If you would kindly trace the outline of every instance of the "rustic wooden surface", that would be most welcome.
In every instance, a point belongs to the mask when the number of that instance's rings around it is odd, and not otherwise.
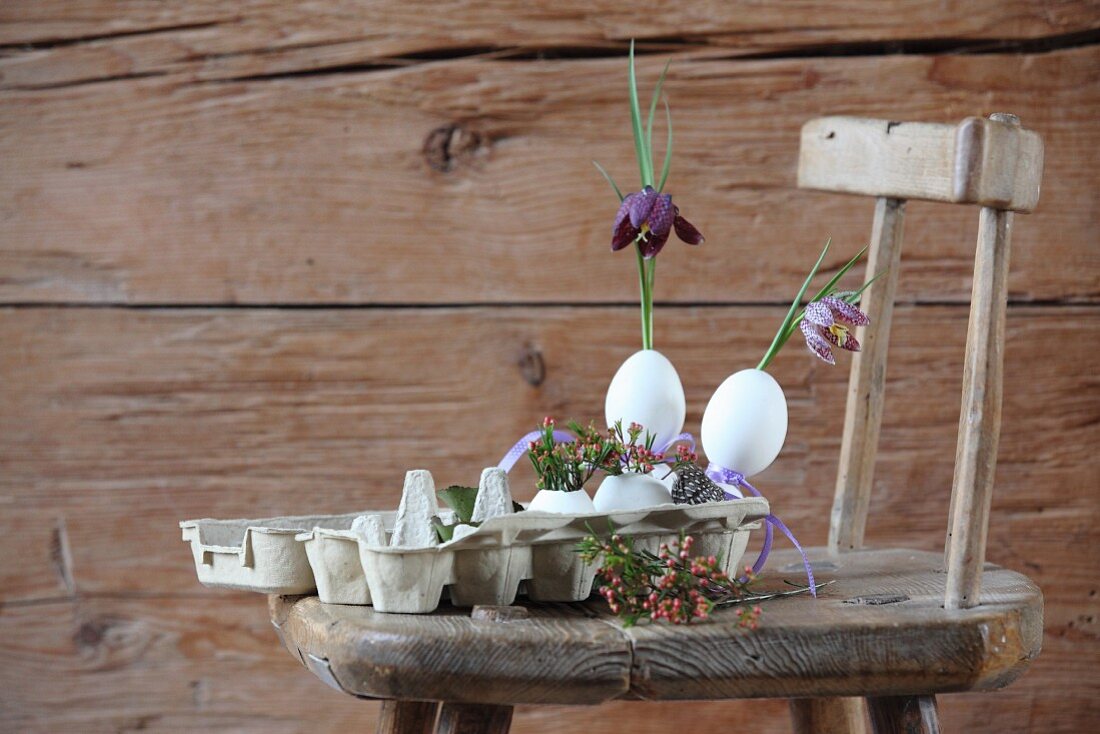
[[[406,701],[386,700],[381,703],[381,708],[377,730],[377,734],[433,734],[439,706],[438,702]]]
[[[829,115],[809,121],[802,128],[798,175],[799,186],[810,189],[906,200],[914,199],[995,207],[1020,212],[1031,212],[1038,202],[1043,170],[1043,143],[1037,132],[1022,128],[1012,113],[995,113],[988,118],[969,117],[957,124],[917,122]]]
[[[1013,213],[983,207],[980,214],[973,292],[963,376],[963,392],[945,559],[948,580],[944,605],[949,609],[967,608],[978,604],[993,494],[1000,431],[1003,382],[1004,338]]]
[[[272,601],[272,619],[286,619],[281,628],[288,647],[328,661],[328,668],[342,690],[355,695],[401,699],[423,699],[485,704],[546,703],[589,705],[613,699],[625,693],[629,687],[631,658],[629,640],[579,605],[546,605],[532,610],[530,619],[507,622],[471,619],[470,610],[447,607],[442,613],[426,615],[380,613],[368,607],[322,604],[316,596]]]
[[[657,281],[657,345],[676,362],[689,393],[689,428],[695,428],[712,387],[760,351],[825,235],[837,242],[835,267],[868,237],[870,202],[794,189],[798,131],[804,120],[827,113],[947,122],[1008,109],[1045,137],[1047,174],[1038,211],[1016,219],[1009,287],[1004,419],[988,556],[1039,581],[1047,600],[1044,651],[1029,673],[1002,694],[942,696],[941,717],[948,732],[1086,731],[1096,718],[1098,515],[1100,388],[1091,368],[1100,336],[1100,248],[1096,248],[1100,93],[1095,3],[982,0],[950,13],[938,2],[912,0],[886,14],[876,2],[697,3],[642,8],[605,3],[453,3],[429,10],[414,3],[128,3],[0,2],[0,506],[0,729],[20,731],[219,730],[277,732],[371,730],[381,707],[325,689],[277,644],[260,598],[199,588],[175,521],[201,515],[245,516],[392,504],[405,468],[426,460],[443,480],[467,480],[544,414],[597,418],[606,380],[636,345],[632,263],[605,252],[613,200],[588,161],[597,158],[628,184],[631,146],[623,136],[622,49],[632,34],[642,39],[641,77],[652,81],[666,52],[676,57],[668,87],[678,133],[671,191],[709,239],[701,249],[667,248]],[[909,207],[868,541],[939,550],[946,517],[955,434],[976,223],[970,210],[913,202]],[[791,402],[791,441],[761,482],[806,543],[824,543],[843,416],[846,369],[815,364],[795,347],[775,364]],[[666,732],[671,721],[718,729],[749,719],[760,733],[790,730],[785,701],[738,704],[617,702],[593,709],[519,707],[512,731]]]
[[[862,546],[874,483],[874,475],[885,396],[890,333],[900,267],[906,201],[877,196],[867,256],[867,273],[872,277],[881,273],[864,293],[859,305],[872,322],[856,331],[862,350],[851,356],[845,415],[833,504],[830,519],[829,546],[834,549],[852,550]]]
[[[316,596],[272,598],[272,614],[291,650],[327,661],[326,676],[331,675],[341,690],[359,696],[427,699],[479,704],[567,702],[589,704],[621,698],[652,700],[703,700],[754,697],[880,696],[999,689],[1015,680],[1038,654],[1042,636],[1042,596],[1022,574],[990,566],[983,575],[982,605],[965,611],[943,609],[945,581],[940,553],[897,550],[861,550],[837,555],[816,547],[808,550],[820,582],[829,584],[817,599],[804,595],[761,602],[767,622],[757,631],[741,629],[737,610],[720,610],[709,623],[688,626],[646,625],[624,628],[599,598],[580,605],[530,605],[531,618],[510,623],[485,622],[449,605],[432,615],[386,615],[369,608],[321,604]],[[763,589],[787,589],[782,580],[801,574],[802,563],[795,550],[778,551],[759,581]]]
[[[6,161],[0,196],[5,231],[0,299],[22,302],[273,304],[632,302],[635,297],[629,254],[609,254],[610,222],[618,202],[589,161],[597,159],[629,186],[633,149],[623,130],[622,58],[535,62],[465,59],[378,72],[363,71],[212,84],[171,77],[110,81],[50,90],[0,90],[0,159]],[[1093,301],[1100,297],[1100,253],[1095,246],[1095,169],[1085,152],[1100,147],[1096,46],[1050,54],[809,58],[770,60],[685,60],[672,66],[667,84],[676,122],[676,159],[668,185],[685,212],[708,235],[707,247],[689,250],[676,242],[663,257],[656,298],[681,302],[783,302],[829,235],[853,251],[867,241],[870,201],[798,190],[794,187],[800,126],[825,109],[903,120],[959,120],[978,111],[1011,110],[1048,140],[1042,216],[1021,218],[1017,232],[1019,259],[1009,286],[1015,299]],[[962,301],[968,299],[975,223],[966,209],[914,203],[907,228],[906,301]],[[729,273],[754,272],[751,290],[730,281]],[[650,77],[658,73],[656,58],[643,68]]]
[[[868,730],[866,706],[863,698],[828,698],[824,699],[790,699],[792,734],[866,734]]]
[[[871,699],[868,703],[872,725],[873,734],[939,734],[940,730],[935,697],[929,696],[898,696]]]
[[[438,734],[508,734],[513,716],[513,707],[498,705],[477,705],[446,703],[441,706]]]

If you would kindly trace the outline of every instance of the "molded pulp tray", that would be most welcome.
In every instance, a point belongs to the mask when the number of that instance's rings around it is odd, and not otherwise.
[[[284,517],[261,520],[193,520],[180,523],[185,541],[190,541],[199,578],[203,585],[278,594],[304,594],[316,590],[324,603],[371,604],[379,612],[428,613],[438,606],[445,586],[449,589],[451,600],[457,606],[512,603],[522,586],[529,598],[540,601],[579,601],[590,596],[596,566],[584,563],[574,550],[577,542],[590,533],[613,531],[634,538],[636,546],[656,552],[660,543],[676,541],[681,531],[696,537],[695,554],[720,556],[725,571],[735,575],[748,541],[748,534],[770,510],[766,499],[756,497],[696,505],[661,505],[644,509],[574,516],[534,511],[497,515],[452,541],[426,547],[389,546],[397,513],[373,511],[321,517]],[[354,518],[376,515],[384,532],[371,537],[351,530]],[[439,511],[445,523],[452,519],[448,510]]]
[[[257,519],[218,520],[214,519],[187,520],[179,523],[184,541],[190,542],[199,581],[209,587],[251,591],[270,594],[303,594],[311,592],[317,587],[304,546],[294,537],[309,528],[318,526],[335,530],[348,530],[356,517],[366,514],[379,515],[387,530],[391,530],[396,513],[368,511],[331,516],[292,516]]]

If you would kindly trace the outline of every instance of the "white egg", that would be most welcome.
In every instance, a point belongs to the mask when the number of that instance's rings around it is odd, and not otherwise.
[[[596,509],[589,495],[583,490],[568,492],[544,489],[537,492],[526,510],[562,514],[588,514],[595,513]]]
[[[670,490],[661,480],[649,474],[625,473],[624,474],[607,476],[603,481],[593,497],[593,503],[597,511],[604,513],[620,510],[644,509],[673,502]]]
[[[701,427],[701,443],[707,459],[725,468],[740,472],[748,477],[763,471],[775,460],[784,443],[788,424],[787,405],[782,388],[767,372],[755,369],[746,369],[733,374],[722,383],[711,397],[703,416]]]
[[[605,417],[609,427],[621,419],[624,429],[634,421],[656,435],[655,448],[661,449],[682,431],[686,415],[686,402],[683,387],[675,367],[665,356],[654,350],[642,350],[635,353],[622,364],[613,378],[607,392],[605,404]]]

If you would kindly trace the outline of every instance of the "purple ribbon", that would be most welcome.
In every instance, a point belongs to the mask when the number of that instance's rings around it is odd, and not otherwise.
[[[773,540],[774,528],[778,528],[791,542],[799,553],[802,559],[808,580],[810,593],[816,598],[816,586],[811,565],[806,554],[790,529],[775,514],[768,514],[766,518],[765,537],[761,552],[752,568],[753,573],[757,574],[764,566],[770,553]],[[731,499],[740,498],[744,496],[736,487],[745,487],[753,496],[762,497],[761,493],[746,480],[743,474],[712,463],[708,467],[706,473],[713,481],[734,486],[736,494],[726,493],[727,498]]]
[[[781,519],[773,514],[766,515],[765,536],[760,553],[752,568],[753,573],[757,574],[765,565],[772,548],[775,527],[777,528],[790,540],[801,556],[807,576],[811,595],[816,598],[816,586],[811,565],[806,554],[794,535]],[[707,475],[716,482],[733,486],[735,494],[725,492],[727,500],[745,497],[737,488],[742,487],[748,490],[753,496],[762,497],[761,493],[747,481],[743,474],[711,463],[706,470]],[[542,431],[532,431],[517,441],[498,463],[498,467],[508,473],[523,455],[528,451],[530,442],[537,440],[542,436]],[[686,442],[694,453],[696,446],[695,439],[691,433],[684,432],[676,436],[665,445],[659,453],[665,454],[675,443]],[[552,435],[555,441],[563,443],[572,443],[577,439],[568,432],[555,430]]]
[[[521,438],[504,456],[498,464],[498,468],[503,469],[505,472],[509,472],[517,462],[529,449],[529,444],[544,435],[542,431],[532,431]],[[561,443],[571,443],[575,442],[575,438],[567,432],[555,430],[553,433],[554,440]]]

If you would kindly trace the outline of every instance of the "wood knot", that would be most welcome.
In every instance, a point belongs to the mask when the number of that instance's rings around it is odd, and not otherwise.
[[[81,648],[94,648],[98,646],[102,643],[107,632],[110,628],[110,623],[105,620],[99,619],[94,619],[82,623],[75,632],[73,638],[77,646]]]
[[[473,131],[458,123],[454,123],[434,128],[424,141],[423,154],[430,168],[442,172],[453,171],[459,160],[472,156],[483,143],[483,137],[481,133]]]
[[[532,346],[528,346],[518,361],[518,366],[523,379],[530,385],[534,387],[538,387],[545,381],[546,375],[546,369],[544,360],[541,351],[537,348]]]
[[[471,619],[480,621],[499,622],[508,622],[525,620],[529,618],[529,612],[526,607],[516,606],[475,605],[471,613]]]

